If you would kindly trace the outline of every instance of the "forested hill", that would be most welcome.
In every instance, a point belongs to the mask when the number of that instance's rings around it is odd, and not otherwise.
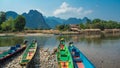
[[[120,26],[119,22],[113,21],[110,20],[110,21],[103,20],[99,19],[95,19],[91,20],[86,17],[82,18],[83,19],[78,18],[74,18],[62,19],[57,17],[51,16],[53,17],[47,17],[42,15],[42,13],[41,13],[36,10],[31,10],[27,13],[25,13],[21,14],[25,17],[26,21],[26,23],[25,27],[35,29],[52,29],[50,28],[54,29],[57,27],[55,26],[62,25],[66,24],[64,25],[74,24],[78,24],[80,28],[84,28],[82,29],[88,28],[86,29],[92,28],[96,29],[97,28],[102,30],[107,29],[120,28]],[[6,16],[8,20],[9,17],[15,18],[14,19],[19,15],[15,12],[13,11],[10,11],[6,12]]]
[[[50,29],[50,28],[46,23],[44,19],[42,14],[36,10],[31,10],[27,13],[26,13],[21,14],[25,17],[26,21],[26,26],[27,28],[36,29]],[[19,15],[15,12],[13,11],[9,11],[7,12],[6,13],[7,20],[9,17],[15,18],[14,19]]]
[[[45,16],[43,17],[42,13],[41,13],[36,10],[31,10],[27,13],[26,13],[21,14],[25,17],[26,21],[26,26],[27,28],[38,29],[47,29],[54,28],[52,29],[56,28],[57,25],[66,24],[74,24],[87,23],[85,22],[89,19],[86,17],[82,18],[84,19],[71,18],[67,19],[67,20],[52,16],[53,17],[47,17]],[[14,19],[19,15],[15,12],[13,11],[7,11],[6,14],[7,20],[10,16],[11,17]]]

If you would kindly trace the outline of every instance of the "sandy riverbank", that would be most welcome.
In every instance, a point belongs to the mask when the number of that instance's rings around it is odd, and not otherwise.
[[[62,35],[60,34],[65,35],[92,35],[105,34],[120,34],[120,29],[106,29],[103,31],[102,31],[99,29],[81,29],[83,30],[75,31],[66,31],[52,30],[26,30],[22,32],[12,32],[4,33],[0,33],[0,36],[33,36],[46,35]]]
[[[56,55],[52,52],[51,52],[47,49],[40,48],[37,53],[38,53],[40,54],[36,54],[31,62],[26,66],[23,67],[28,68],[33,68],[31,67],[38,68],[58,68],[57,65]],[[20,60],[20,56],[21,58],[22,53],[19,54],[12,58],[6,61],[0,65],[0,68],[22,68],[22,66],[20,66],[19,62]]]
[[[50,34],[38,33],[0,33],[0,36],[44,36],[45,34],[45,36],[49,35],[53,35],[54,34]]]

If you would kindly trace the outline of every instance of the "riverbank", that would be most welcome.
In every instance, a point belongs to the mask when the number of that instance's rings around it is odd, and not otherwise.
[[[26,33],[20,32],[22,33],[18,32],[20,33],[0,33],[0,36],[43,36],[52,35],[54,34],[50,34],[38,33]]]
[[[43,48],[40,48],[40,68],[58,68],[57,65],[56,55],[55,52],[52,52],[52,54],[49,50],[49,49],[44,50]]]
[[[49,49],[43,49],[43,48],[40,48],[40,50],[38,50],[38,53],[40,54],[39,58],[36,57],[35,55],[32,61],[30,62],[30,64],[27,65],[27,66],[24,66],[25,68],[30,68],[29,65],[33,65],[34,64],[34,66],[36,66],[37,68],[59,68],[57,67],[57,60],[56,60],[56,56],[55,53],[51,52],[51,51],[49,51]],[[17,55],[17,56],[6,61],[2,65],[0,65],[0,68],[24,68],[22,66],[20,66],[19,62],[22,54],[21,53]],[[40,62],[39,64],[37,62]],[[38,55],[38,54],[37,54]],[[37,59],[36,58],[37,58]],[[35,61],[35,62],[34,61]],[[34,63],[33,62],[34,62]]]
[[[120,34],[120,29],[106,29],[103,31],[102,31],[99,29],[81,29],[83,30],[75,31],[66,31],[52,30],[25,30],[22,32],[6,32],[0,33],[0,36],[35,36],[48,35],[97,35],[100,34],[98,35],[103,34],[111,34],[115,35],[116,34]]]

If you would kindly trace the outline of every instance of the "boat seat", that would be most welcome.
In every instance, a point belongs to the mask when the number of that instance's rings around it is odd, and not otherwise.
[[[80,53],[79,52],[75,52],[74,56],[76,57],[80,57]]]
[[[69,59],[67,55],[61,55],[61,56],[60,60],[64,61],[68,61],[68,59]]]
[[[16,47],[11,47],[10,50],[17,50]]]
[[[68,68],[69,63],[67,62],[60,62],[62,68]]]
[[[60,54],[63,55],[69,54],[68,53],[68,52],[64,50],[60,50]]]
[[[1,58],[7,55],[8,53],[8,51],[4,52],[0,55],[0,59]]]
[[[18,44],[17,43],[16,48],[20,48],[20,44]]]
[[[73,47],[72,52],[76,52],[76,49],[74,48]]]
[[[77,62],[82,62],[82,60],[79,56],[79,58],[74,58],[74,61]]]
[[[80,57],[80,52],[75,52],[74,59],[75,62],[82,62],[82,59]]]
[[[30,48],[34,48],[35,46],[35,44],[33,42],[30,46]]]
[[[8,54],[11,54],[15,52],[15,50],[10,50],[9,49]]]
[[[66,51],[63,49],[59,50],[62,51]]]
[[[61,57],[67,57],[67,55],[61,55]]]
[[[30,60],[24,59],[21,61],[24,63],[29,61]]]

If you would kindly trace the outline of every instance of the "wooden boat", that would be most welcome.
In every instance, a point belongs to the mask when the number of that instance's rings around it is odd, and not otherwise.
[[[63,42],[59,44],[58,49],[57,55],[58,67],[61,68],[74,68],[72,58],[67,46],[65,45],[63,41],[61,41]]]
[[[22,56],[21,55],[20,64],[21,66],[25,66],[26,65],[31,61],[35,54],[37,49],[37,43],[38,42],[34,41],[28,46],[27,47]]]
[[[73,59],[74,67],[75,68],[95,68],[95,66],[89,61],[91,60],[87,60],[89,59],[77,48],[72,44],[74,43],[70,43],[69,47],[68,48],[71,53]]]
[[[22,45],[18,44],[14,46],[10,47],[10,49],[1,53],[0,54],[0,62],[2,62],[8,59],[9,58],[13,57],[13,56],[19,52],[23,51],[26,47],[27,40],[26,42],[25,40],[24,44],[20,44]]]

